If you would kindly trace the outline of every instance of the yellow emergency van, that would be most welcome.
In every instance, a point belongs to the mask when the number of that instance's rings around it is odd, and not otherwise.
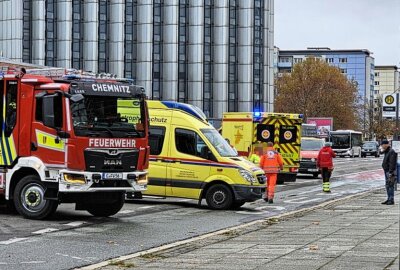
[[[259,146],[266,148],[267,142],[273,142],[276,150],[281,154],[284,161],[284,169],[278,174],[278,183],[282,183],[285,181],[295,181],[300,162],[301,127],[303,115],[299,114],[271,113],[267,112],[228,112],[223,114],[222,125],[222,136],[230,140],[231,144],[235,147],[240,155],[246,157],[250,157],[253,153],[255,147]]]
[[[197,107],[183,103],[164,101],[147,101],[150,117],[150,132],[149,136],[150,156],[148,188],[144,195],[187,198],[203,201],[204,198],[211,209],[225,209],[241,207],[244,203],[260,199],[265,191],[266,178],[262,170],[244,158],[239,156],[211,124],[209,124],[203,112]],[[122,111],[122,116],[130,119],[128,109]]]

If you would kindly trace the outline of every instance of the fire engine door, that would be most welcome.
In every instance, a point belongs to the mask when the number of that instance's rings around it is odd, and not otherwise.
[[[60,94],[52,94],[44,96],[35,99],[35,105],[34,109],[35,111],[32,129],[31,141],[32,141],[31,149],[33,155],[41,159],[45,164],[52,165],[61,166],[65,164],[66,150],[66,140],[59,137],[58,131],[65,130],[64,119],[64,115],[65,108],[63,98]],[[49,124],[48,120],[49,114],[52,119]]]
[[[1,134],[0,157],[0,165],[11,165],[16,159],[17,155],[18,135],[18,127],[17,123],[18,115],[17,110],[20,109],[17,105],[18,105],[18,82],[15,78],[11,79],[8,78],[0,81],[0,93],[1,97],[0,102],[0,107],[2,111],[1,116]]]

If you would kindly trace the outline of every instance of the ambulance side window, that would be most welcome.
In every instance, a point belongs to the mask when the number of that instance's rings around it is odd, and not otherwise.
[[[150,155],[159,155],[162,151],[165,135],[165,127],[157,127],[151,126],[149,130],[149,141],[150,151]]]
[[[176,129],[175,132],[175,142],[177,151],[187,154],[195,156],[201,157],[201,152],[203,148],[206,144],[205,143],[197,133],[193,131],[184,129]]]

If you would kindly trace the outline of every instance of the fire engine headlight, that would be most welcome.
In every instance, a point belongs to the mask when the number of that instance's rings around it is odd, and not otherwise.
[[[256,183],[257,181],[253,176],[251,173],[246,170],[239,170],[240,175],[247,181],[251,183]]]
[[[317,160],[315,158],[311,158],[311,162],[315,162]]]
[[[147,174],[141,174],[143,175],[139,175],[137,179],[137,184],[140,185],[147,185],[148,181]]]
[[[64,173],[63,176],[64,181],[71,184],[78,184],[78,185],[82,184],[86,184],[86,179],[84,175],[76,174]]]

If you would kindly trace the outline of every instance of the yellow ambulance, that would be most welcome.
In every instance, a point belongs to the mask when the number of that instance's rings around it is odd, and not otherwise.
[[[240,156],[249,157],[253,154],[255,147],[261,147],[265,149],[267,142],[273,142],[276,150],[282,155],[284,162],[284,170],[278,174],[278,183],[282,183],[285,181],[295,181],[300,162],[301,126],[304,117],[300,114],[273,113],[265,112],[228,112],[223,114],[222,125],[222,136],[229,139],[231,143],[237,150]]]
[[[183,103],[164,101],[147,101],[150,117],[150,132],[149,136],[150,154],[149,175],[148,188],[144,195],[187,198],[198,200],[200,204],[203,198],[211,209],[225,209],[241,207],[244,203],[260,199],[265,191],[265,185],[266,179],[264,173],[261,169],[237,154],[212,125],[209,124],[203,112],[197,107]],[[121,110],[122,117],[130,119],[130,109]]]

